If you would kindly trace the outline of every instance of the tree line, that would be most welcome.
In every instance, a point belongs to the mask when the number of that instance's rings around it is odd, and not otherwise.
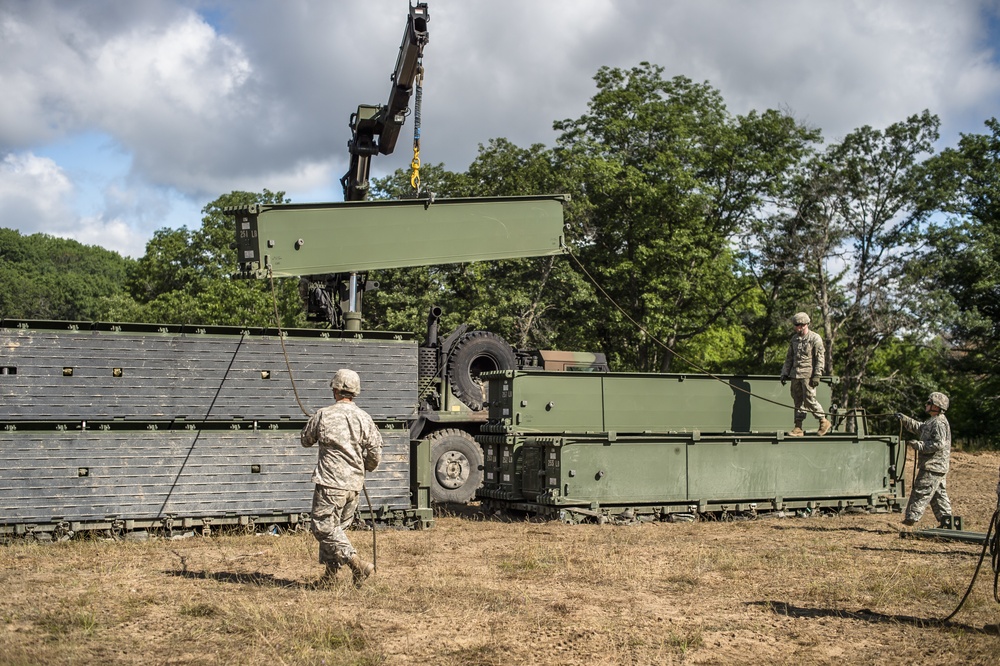
[[[1000,424],[989,417],[1000,400],[1000,122],[988,119],[981,134],[970,134],[937,153],[940,119],[926,110],[882,128],[863,127],[832,141],[783,110],[730,114],[719,90],[681,76],[665,79],[662,68],[645,62],[631,69],[603,67],[595,74],[596,91],[582,116],[555,122],[556,144],[520,147],[501,137],[488,142],[465,172],[448,171],[441,163],[421,167],[422,186],[441,198],[567,193],[565,238],[573,256],[449,265],[372,272],[382,288],[366,295],[366,328],[420,331],[432,303],[444,307],[443,331],[463,322],[501,334],[515,346],[604,351],[614,369],[624,371],[776,374],[784,360],[793,312],[805,310],[828,345],[828,372],[840,377],[834,400],[842,410],[863,408],[870,413],[918,412],[929,390],[942,390],[952,397],[951,419],[957,439],[974,446],[1000,446]],[[0,229],[0,316],[11,317],[274,326],[273,297],[278,300],[282,326],[306,326],[297,282],[242,281],[228,277],[237,270],[227,206],[287,201],[283,192],[232,192],[205,206],[201,229],[160,229],[137,261],[63,240]],[[373,181],[373,197],[394,198],[411,193],[408,171]]]

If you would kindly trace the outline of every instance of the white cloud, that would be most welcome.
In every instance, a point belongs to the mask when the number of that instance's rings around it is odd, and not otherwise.
[[[41,232],[55,233],[72,230],[74,219],[68,201],[73,193],[73,185],[56,163],[50,159],[38,157],[30,153],[6,155],[0,165],[0,207],[4,217],[20,221],[22,231],[27,234]]]
[[[187,213],[231,189],[340,194],[337,181],[347,168],[348,117],[360,103],[384,103],[407,11],[403,0],[367,0],[363,3],[255,0],[91,0],[83,4],[44,0],[8,0],[0,5],[0,83],[6,96],[0,108],[0,154],[37,155],[47,146],[85,132],[103,135],[129,158],[126,173],[112,172],[85,206],[68,194],[53,200],[76,211],[74,225],[89,219],[124,244],[120,223],[145,238],[157,226],[176,223],[179,198],[187,199]],[[756,0],[752,2],[635,0],[430,0],[430,43],[426,50],[422,159],[463,171],[476,155],[478,145],[500,136],[519,144],[554,143],[553,121],[582,116],[594,91],[593,76],[601,65],[629,68],[644,60],[663,66],[667,77],[680,74],[718,87],[733,113],[785,107],[835,140],[865,123],[879,128],[927,108],[942,117],[945,141],[953,141],[959,131],[982,131],[982,122],[1000,108],[1000,69],[996,47],[997,8],[994,0],[940,2],[936,0]],[[407,121],[394,155],[373,158],[375,176],[408,166],[412,121]],[[37,230],[43,219],[60,233],[62,216],[16,218],[8,209],[3,224]],[[76,170],[61,173],[81,195]],[[184,222],[196,226],[198,217],[188,214]]]
[[[146,233],[139,234],[123,219],[107,219],[103,216],[81,216],[73,205],[76,194],[75,187],[60,167],[51,159],[29,153],[9,154],[0,163],[0,210],[4,211],[0,224],[8,227],[8,220],[17,221],[12,227],[17,229],[24,235],[39,233],[76,240],[84,244],[97,245],[135,257],[141,256],[145,250]]]

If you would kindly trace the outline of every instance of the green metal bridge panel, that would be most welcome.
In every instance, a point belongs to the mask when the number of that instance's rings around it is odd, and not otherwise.
[[[563,196],[541,196],[479,199],[402,200],[398,201],[313,204],[262,205],[228,213],[235,216],[239,259],[259,277],[267,275],[269,266],[275,277],[366,271],[379,269],[562,254],[564,250],[563,229]]]
[[[793,427],[794,418],[788,386],[782,386],[776,376],[723,376],[623,373],[575,373],[528,371],[509,371],[490,378],[491,388],[490,422],[504,425],[505,431],[516,434],[603,432],[627,433],[666,432],[778,432]],[[829,406],[831,387],[828,379],[816,390],[820,401]]]
[[[605,430],[617,432],[631,432],[681,430],[700,430],[718,432],[732,429],[733,394],[727,384],[713,380],[690,379],[684,376],[618,376],[609,375],[604,378],[604,394]]]
[[[574,443],[557,449],[560,453],[561,488],[563,499],[605,503],[640,502],[667,502],[684,500],[687,496],[686,464],[687,448],[683,441],[672,442],[614,443]]]
[[[833,495],[863,497],[887,491],[888,445],[882,440],[862,440],[828,436],[821,438],[801,438],[777,440],[696,441],[688,445],[688,477],[690,500],[700,500],[798,498],[820,498]]]
[[[511,374],[490,385],[490,396],[499,396],[490,400],[489,419],[510,420],[514,431],[523,433],[604,432],[602,375],[597,373],[568,373],[564,372],[546,373],[518,372],[514,381]]]

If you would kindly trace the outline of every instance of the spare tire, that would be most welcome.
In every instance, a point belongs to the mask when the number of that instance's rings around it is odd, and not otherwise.
[[[498,335],[485,331],[475,331],[462,336],[455,345],[448,363],[448,376],[453,393],[474,412],[482,409],[487,398],[487,385],[478,377],[481,373],[489,371],[516,369],[516,357],[510,345]]]
[[[483,483],[483,467],[484,463],[482,449],[469,433],[456,429],[443,429],[429,434],[426,439],[430,446],[432,480],[431,485],[431,498],[433,502],[466,503],[475,497],[476,491]]]

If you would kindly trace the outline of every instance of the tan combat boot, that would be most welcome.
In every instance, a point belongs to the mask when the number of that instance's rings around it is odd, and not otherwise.
[[[327,564],[325,571],[313,584],[313,587],[320,589],[330,587],[335,582],[339,569],[339,565],[331,564]]]
[[[832,424],[828,419],[823,418],[820,423],[817,433],[818,436],[823,436],[828,433],[832,426]]]
[[[354,583],[356,587],[360,587],[364,580],[371,576],[375,569],[374,564],[364,561],[355,553],[347,562],[348,566],[352,569],[353,573]]]
[[[802,428],[802,423],[796,423],[794,428],[788,432],[788,436],[799,437],[803,436],[805,434]]]

